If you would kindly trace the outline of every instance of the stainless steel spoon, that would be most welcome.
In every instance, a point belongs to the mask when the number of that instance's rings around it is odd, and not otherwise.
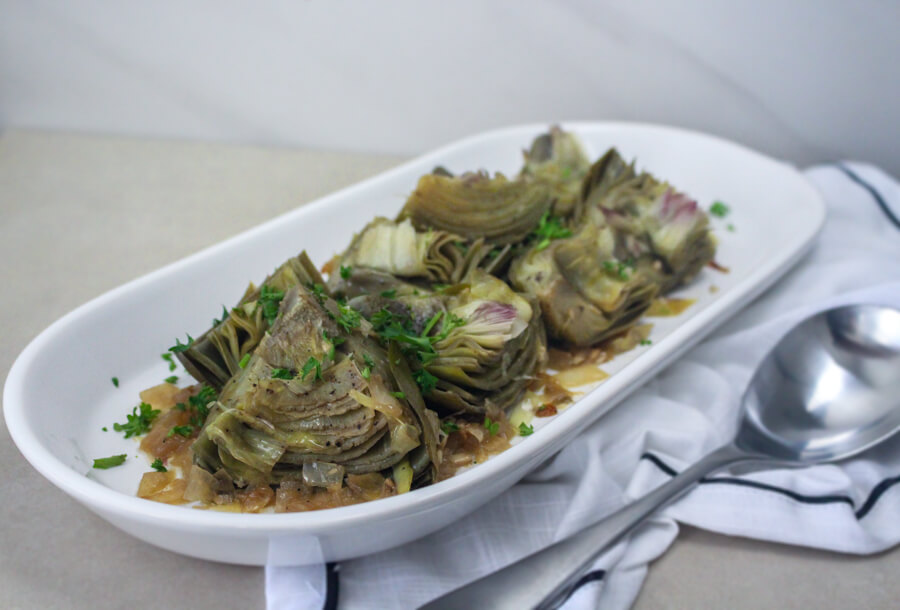
[[[900,429],[900,310],[874,305],[857,305],[834,308],[810,317],[787,333],[761,363],[743,396],[737,433],[732,442],[714,451],[666,483],[594,525],[506,567],[428,603],[421,610],[488,608],[496,610],[548,609],[560,607],[588,566],[655,512],[679,497],[710,473],[741,462],[761,462],[773,466],[799,467],[841,460],[857,454],[888,438]]]

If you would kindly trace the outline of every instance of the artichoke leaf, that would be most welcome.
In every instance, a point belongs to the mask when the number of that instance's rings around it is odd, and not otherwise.
[[[427,408],[418,386],[413,379],[410,369],[399,347],[396,342],[391,342],[388,351],[388,360],[393,378],[404,398],[415,414],[432,467],[436,468],[440,461],[438,446],[439,426],[437,416]]]
[[[398,494],[406,493],[410,491],[411,489],[414,473],[408,459],[405,458],[393,466],[392,471],[392,477],[396,485]]]
[[[265,309],[259,301],[263,290],[251,284],[241,299],[225,319],[201,335],[184,351],[177,354],[183,366],[198,381],[220,390],[230,377],[239,372],[241,359],[258,345],[269,326],[269,321],[265,315]],[[288,260],[261,284],[275,293],[283,293],[297,285],[321,284],[323,280],[304,250],[298,256]]]
[[[490,245],[502,245],[520,243],[532,232],[552,203],[552,193],[547,185],[538,181],[509,180],[499,172],[493,178],[484,173],[469,173],[456,177],[452,177],[430,174],[421,177],[416,188],[408,199],[398,220],[410,219],[418,230],[432,229],[445,231],[461,236],[470,242],[482,237]]]
[[[520,173],[523,178],[544,182],[549,186],[554,197],[553,214],[563,218],[571,217],[580,218],[582,209],[581,189],[583,180],[590,168],[590,162],[578,137],[556,126],[552,126],[548,132],[535,138],[528,150],[524,152],[524,165]]]

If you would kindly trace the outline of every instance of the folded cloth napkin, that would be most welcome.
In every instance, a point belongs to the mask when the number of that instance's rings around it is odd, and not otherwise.
[[[587,526],[653,488],[731,438],[742,393],[762,357],[794,323],[816,311],[841,303],[864,302],[900,305],[900,184],[879,170],[859,163],[814,167],[804,174],[825,197],[829,213],[823,232],[810,254],[773,288],[605,416],[513,488],[472,515],[442,531],[399,548],[335,565],[265,569],[268,610],[320,608],[362,609],[413,608]],[[640,590],[649,562],[664,553],[677,535],[679,522],[721,533],[858,554],[879,552],[900,542],[900,455],[900,438],[844,463],[802,469],[714,475],[652,519],[598,560],[566,603],[564,609],[629,608]]]

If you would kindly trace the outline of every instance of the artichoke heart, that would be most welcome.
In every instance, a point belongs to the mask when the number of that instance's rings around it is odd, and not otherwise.
[[[467,243],[461,236],[440,230],[417,231],[409,218],[396,222],[383,218],[377,218],[356,235],[348,248],[339,259],[341,274],[331,274],[329,286],[333,293],[349,297],[392,291],[401,296],[412,294],[431,283],[452,284],[460,282],[472,269],[481,268],[493,273],[509,261],[510,247],[491,246],[482,238]]]
[[[396,223],[385,218],[376,218],[357,235],[341,258],[341,266],[352,268],[363,266],[401,277],[418,277],[437,282],[448,282],[461,257],[459,250],[454,244],[463,238],[444,231],[417,232],[409,219]]]
[[[562,218],[573,217],[578,218],[581,214],[581,199],[580,194],[583,180],[590,168],[590,162],[579,140],[574,134],[563,131],[559,126],[552,126],[548,132],[539,136],[533,141],[529,150],[524,152],[524,165],[521,171],[521,176],[527,179],[544,182],[551,188],[554,200],[553,207],[553,214]]]
[[[446,231],[472,241],[482,238],[491,245],[506,245],[521,242],[532,232],[552,203],[551,187],[540,181],[510,180],[498,173],[493,178],[483,172],[450,176],[430,174],[421,177],[416,188],[409,197],[400,215],[399,220],[410,219],[415,227],[421,230],[432,229]]]
[[[697,202],[646,172],[638,173],[632,164],[627,164],[615,149],[611,149],[593,165],[583,184],[582,195],[585,205],[591,214],[600,216],[619,232],[620,255],[657,263],[651,266],[663,293],[692,279],[715,256],[715,244],[706,214],[698,207]]]
[[[251,284],[239,302],[222,321],[218,322],[194,341],[186,350],[177,354],[183,366],[196,379],[220,390],[230,378],[240,371],[240,361],[259,345],[272,320],[277,314],[280,300],[286,291],[297,285],[321,284],[323,280],[304,250],[295,258],[288,260],[267,278],[259,288]]]
[[[658,287],[643,266],[628,260],[617,260],[614,255],[616,236],[610,226],[599,226],[589,220],[570,238],[556,240],[546,249],[533,248],[514,262],[510,270],[510,281],[517,289],[534,295],[538,300],[551,336],[568,344],[579,346],[592,345],[634,324],[651,304],[658,291]]]
[[[483,414],[490,408],[506,409],[520,399],[534,372],[546,356],[545,333],[537,304],[512,290],[506,283],[482,271],[476,271],[468,277],[465,288],[448,299],[445,319],[440,338],[434,343],[435,357],[424,365],[425,370],[437,378],[434,389],[426,396],[430,403],[445,411]]]
[[[238,486],[278,483],[287,479],[332,486],[338,473],[363,474],[391,468],[436,434],[432,420],[392,394],[390,388],[398,385],[383,349],[365,333],[361,323],[355,332],[343,332],[334,313],[335,301],[299,284],[288,290],[281,304],[280,314],[253,352],[248,362],[223,388],[194,446],[194,462],[211,473],[223,468]]]

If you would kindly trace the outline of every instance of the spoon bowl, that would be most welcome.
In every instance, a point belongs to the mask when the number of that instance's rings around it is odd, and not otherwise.
[[[851,305],[826,311],[805,320],[786,334],[762,362],[744,394],[741,419],[735,445],[746,452],[805,465],[846,459],[878,443],[900,428],[900,310],[872,305]]]
[[[900,430],[900,310],[879,305],[849,305],[826,310],[804,320],[787,333],[759,365],[743,397],[739,415],[738,430],[732,442],[716,450],[648,494],[579,533],[558,542],[500,570],[426,604],[421,610],[482,607],[488,599],[495,610],[528,608],[549,609],[562,605],[580,576],[592,562],[659,509],[681,496],[707,475],[737,463],[754,462],[776,466],[805,466],[842,460],[877,445]]]

